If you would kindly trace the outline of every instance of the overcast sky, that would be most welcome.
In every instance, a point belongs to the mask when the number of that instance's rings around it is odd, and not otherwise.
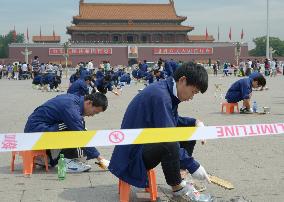
[[[175,0],[175,6],[178,15],[187,16],[188,18],[184,24],[196,27],[190,34],[205,34],[206,26],[209,34],[214,36],[217,41],[217,27],[220,26],[220,41],[228,41],[228,34],[231,26],[232,28],[232,37],[233,41],[239,41],[242,28],[244,29],[244,41],[249,43],[251,48],[253,45],[253,38],[266,35],[266,0],[180,0]],[[69,37],[66,33],[66,26],[71,25],[72,16],[79,14],[79,0],[1,0],[0,13],[0,34],[5,34],[15,26],[17,32],[26,33],[28,26],[30,39],[32,35],[39,35],[40,25],[42,30],[42,35],[52,35],[52,30],[54,25],[56,33],[62,36],[62,42],[66,41]],[[271,36],[279,37],[284,41],[284,0],[269,0],[270,4],[270,24]],[[168,3],[168,0],[85,0],[85,2],[102,3]]]

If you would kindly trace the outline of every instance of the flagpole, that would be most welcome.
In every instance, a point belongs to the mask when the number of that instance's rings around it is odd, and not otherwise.
[[[267,34],[266,49],[266,58],[269,59],[269,54],[270,56],[269,51],[269,34],[270,36],[269,29],[269,0],[267,0]]]
[[[220,42],[220,38],[219,25],[218,26],[218,42]]]

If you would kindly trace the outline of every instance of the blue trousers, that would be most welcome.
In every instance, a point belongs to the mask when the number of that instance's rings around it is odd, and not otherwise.
[[[62,154],[64,154],[64,157],[70,159],[79,158],[85,156],[83,157],[87,157],[87,160],[93,159],[99,157],[100,155],[99,151],[94,147],[87,147],[83,148],[77,148],[63,149],[59,152]],[[49,158],[50,162],[50,165],[53,166],[57,165],[59,158],[59,154],[57,158],[53,158],[50,151],[51,150],[47,150],[47,154]]]

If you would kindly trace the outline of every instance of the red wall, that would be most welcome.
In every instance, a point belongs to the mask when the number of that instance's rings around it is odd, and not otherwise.
[[[235,46],[231,43],[210,43],[204,44],[198,44],[142,44],[144,45],[138,44],[138,53],[139,57],[137,60],[157,61],[159,58],[166,59],[172,59],[185,61],[189,61],[193,60],[198,61],[208,61],[210,57],[212,61],[219,60],[222,62],[227,61],[232,63],[236,63],[235,58]],[[97,65],[104,60],[108,60],[113,65],[117,64],[121,64],[125,65],[128,64],[128,45],[126,44],[116,45],[118,44],[102,44],[98,45],[94,44],[73,44],[72,48],[100,47],[112,47],[112,55],[74,55],[69,58],[74,67],[78,62],[86,62],[92,59],[94,64]],[[153,50],[156,47],[199,47],[213,48],[213,55],[154,55]],[[65,58],[61,55],[54,56],[49,54],[49,48],[62,48],[62,45],[58,44],[28,44],[28,50],[33,52],[29,57],[30,62],[34,56],[39,56],[41,62],[54,62],[56,61],[65,64]],[[25,44],[12,44],[9,48],[9,60],[20,61],[24,61],[24,57],[21,53],[25,48]],[[242,46],[241,53],[242,58],[248,57],[248,48],[247,44]]]

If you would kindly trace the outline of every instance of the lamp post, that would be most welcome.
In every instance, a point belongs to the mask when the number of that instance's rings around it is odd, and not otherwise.
[[[239,60],[241,53],[241,43],[240,42],[236,42],[237,43],[234,43],[235,47],[235,51],[236,63],[238,67],[239,65]]]
[[[26,44],[24,51],[21,51],[21,54],[24,55],[26,64],[30,63],[29,62],[29,55],[33,54],[32,53],[32,51],[29,51],[27,47],[27,46]]]
[[[65,65],[66,75],[66,79],[68,76],[68,65],[69,51],[68,53],[69,48],[71,45],[72,44],[68,41],[63,44],[64,54],[63,56],[65,57]]]
[[[269,0],[267,0],[267,33],[266,48],[266,58],[269,59],[270,59],[269,55],[270,57],[269,51],[270,53],[269,48],[270,48],[269,45],[269,35],[270,35],[269,31],[270,33],[269,28]]]

